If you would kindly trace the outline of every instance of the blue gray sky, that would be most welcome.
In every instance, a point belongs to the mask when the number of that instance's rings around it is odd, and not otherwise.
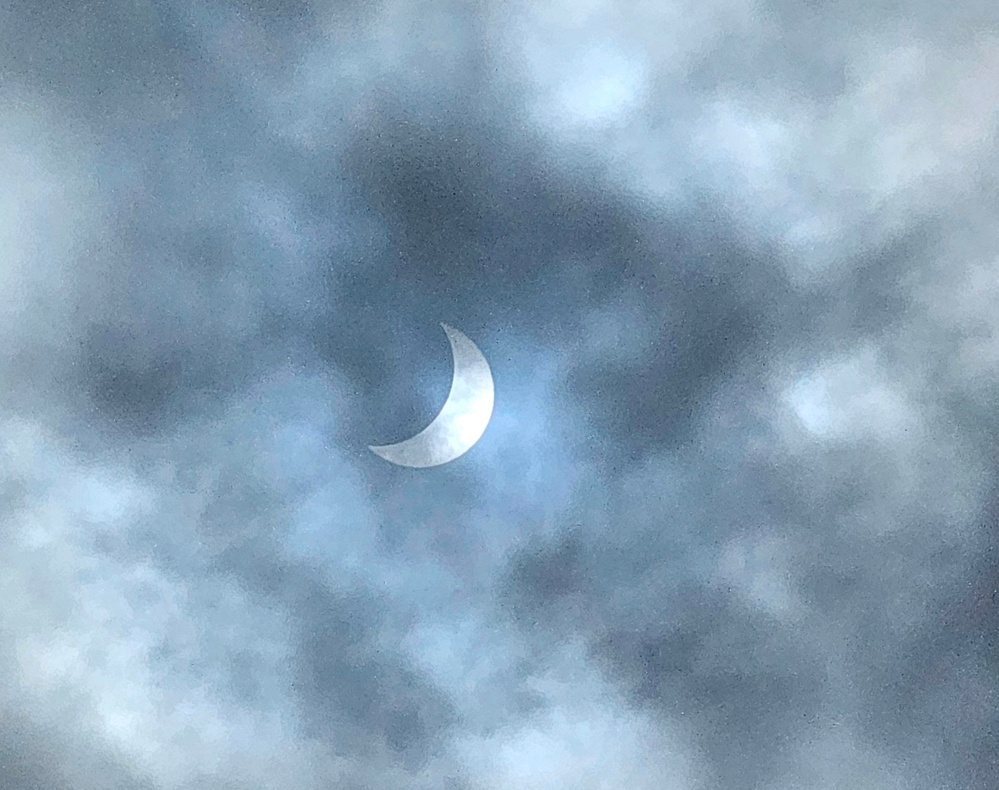
[[[999,396],[997,169],[999,15],[994,2],[510,2],[52,2],[0,7],[0,598],[0,784],[7,790],[609,790],[993,790],[999,771],[998,404]],[[441,321],[469,335],[490,359],[497,388],[493,422],[478,445],[454,463],[424,471],[394,467],[365,449],[416,433],[446,398],[451,363]]]

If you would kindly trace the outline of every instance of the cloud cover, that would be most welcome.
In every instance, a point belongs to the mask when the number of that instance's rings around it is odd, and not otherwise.
[[[996,138],[999,32],[994,4],[965,0],[949,6],[856,3],[817,8],[790,3],[509,4],[256,2],[8,5],[0,14],[0,185],[2,554],[0,784],[13,790],[131,788],[648,788],[991,788],[999,771],[996,455]],[[393,468],[364,447],[421,429],[447,394],[449,361],[440,321],[467,332],[490,358],[498,392],[493,422],[478,446],[453,464],[428,471]]]

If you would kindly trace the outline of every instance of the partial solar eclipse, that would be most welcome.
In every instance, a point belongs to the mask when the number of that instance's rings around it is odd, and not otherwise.
[[[494,404],[494,383],[487,360],[474,343],[462,333],[445,324],[441,325],[451,345],[453,360],[453,378],[448,398],[438,415],[423,431],[408,439],[391,445],[369,446],[370,450],[391,463],[406,467],[423,468],[438,466],[454,460],[466,453],[483,435],[491,418]]]

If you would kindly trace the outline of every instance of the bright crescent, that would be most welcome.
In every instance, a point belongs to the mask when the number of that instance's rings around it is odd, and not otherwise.
[[[465,454],[483,435],[491,418],[494,404],[494,382],[486,359],[474,343],[462,333],[445,324],[440,324],[451,345],[453,360],[453,375],[450,393],[441,411],[425,429],[411,438],[398,443],[380,446],[369,446],[370,450],[389,462],[405,467],[424,468],[445,464]]]

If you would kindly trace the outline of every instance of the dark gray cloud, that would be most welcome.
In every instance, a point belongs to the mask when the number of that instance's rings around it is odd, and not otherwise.
[[[481,7],[412,3],[236,3],[11,7],[2,13],[0,293],[3,582],[0,654],[9,683],[0,730],[0,785],[16,788],[553,788],[990,788],[997,772],[996,417],[994,169],[999,51],[994,7],[969,0],[941,11],[890,4],[649,6],[625,12],[611,4]],[[364,449],[418,431],[444,400],[450,371],[442,320],[474,338],[491,362],[498,391],[494,418],[481,442],[458,462],[433,470],[396,469]]]

